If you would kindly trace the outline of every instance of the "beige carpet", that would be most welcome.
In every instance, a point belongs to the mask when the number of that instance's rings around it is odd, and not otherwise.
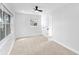
[[[53,42],[49,42],[47,38],[42,36],[37,36],[35,37],[21,38],[16,40],[15,44],[11,52],[11,55],[75,55],[75,53],[67,49],[56,43],[52,41]]]

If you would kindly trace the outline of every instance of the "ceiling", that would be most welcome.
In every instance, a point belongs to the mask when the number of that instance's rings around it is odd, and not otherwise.
[[[36,6],[39,6],[39,9],[41,9],[45,12],[52,12],[68,4],[66,3],[6,3],[9,5],[13,8],[14,8],[16,12],[22,12],[26,13],[29,12],[33,12],[34,10],[32,9]]]

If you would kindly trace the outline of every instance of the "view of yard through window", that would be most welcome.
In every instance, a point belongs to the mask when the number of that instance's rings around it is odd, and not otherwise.
[[[0,40],[1,40],[7,36],[10,32],[10,15],[1,9],[0,10]]]

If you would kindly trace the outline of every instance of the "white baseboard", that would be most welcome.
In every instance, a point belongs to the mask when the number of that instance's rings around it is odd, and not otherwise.
[[[13,48],[15,41],[16,40],[13,40],[8,53],[9,56]]]
[[[26,38],[30,37],[39,36],[43,34],[37,34],[33,35],[27,35],[29,36],[25,35],[16,36],[16,39],[25,38],[26,36]]]
[[[49,38],[48,41],[53,41],[57,43],[66,48],[70,50],[78,55],[79,55],[79,51],[76,51],[76,50],[72,48],[67,46],[68,45],[63,44],[60,42],[51,38]]]
[[[30,37],[42,35],[41,33],[36,33],[38,34],[34,34],[26,35],[16,35],[16,38],[28,37]]]

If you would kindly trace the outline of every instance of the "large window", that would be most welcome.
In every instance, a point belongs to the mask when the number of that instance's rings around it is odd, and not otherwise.
[[[2,10],[0,8],[0,41],[2,37]]]
[[[1,40],[6,37],[6,36],[10,34],[11,31],[10,26],[10,18],[11,16],[9,14],[4,11],[3,12],[0,8],[0,40]]]

